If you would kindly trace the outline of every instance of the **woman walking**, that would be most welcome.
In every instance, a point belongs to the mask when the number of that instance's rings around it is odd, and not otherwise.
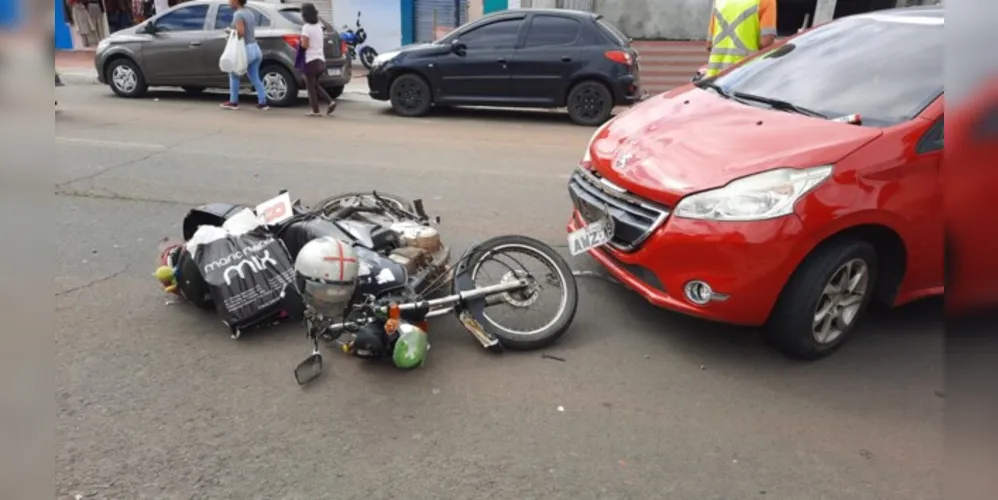
[[[311,109],[307,116],[319,117],[319,102],[327,103],[326,114],[331,114],[335,109],[337,104],[319,84],[319,79],[326,71],[324,48],[324,35],[315,6],[311,3],[304,3],[301,8],[301,14],[304,21],[301,36],[301,44],[305,51],[305,72],[309,101]]]
[[[261,110],[269,109],[263,84],[260,77],[260,69],[262,61],[262,51],[255,38],[255,18],[253,13],[245,8],[246,0],[229,0],[228,4],[234,11],[233,20],[229,30],[234,29],[245,44],[247,60],[247,74],[257,94],[258,100],[257,108]],[[236,110],[238,106],[240,83],[240,75],[230,72],[229,77],[230,96],[229,101],[221,104],[222,108]]]

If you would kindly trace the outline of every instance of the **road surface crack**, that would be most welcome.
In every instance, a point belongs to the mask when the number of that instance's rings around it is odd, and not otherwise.
[[[105,194],[98,193],[91,191],[57,189],[54,195],[68,197],[131,202],[146,203],[153,203],[186,206],[199,206],[205,204],[201,202],[192,202],[180,200],[175,200],[128,196],[109,191]]]
[[[72,184],[88,180],[92,180],[113,171],[129,167],[146,161],[154,157],[168,153],[186,144],[197,141],[208,139],[222,132],[225,128],[221,128],[203,135],[184,140],[160,150],[155,151],[145,155],[137,159],[127,161],[100,169],[96,172],[75,178],[56,184],[57,189],[66,187]]]
[[[87,180],[91,180],[112,171],[131,166],[140,163],[169,150],[170,149],[150,153],[140,158],[124,162],[120,164],[112,165],[101,169],[96,172],[62,182],[56,185],[57,189],[79,182]]]
[[[56,297],[68,295],[75,292],[90,288],[97,285],[111,280],[126,272],[130,268],[127,263],[123,268],[115,272],[100,278],[98,278],[82,285],[69,288],[55,293]]]

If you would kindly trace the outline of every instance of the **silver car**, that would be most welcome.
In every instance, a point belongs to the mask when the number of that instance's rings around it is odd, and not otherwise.
[[[220,71],[218,63],[227,41],[224,30],[231,24],[233,11],[225,0],[192,0],[178,5],[163,13],[133,27],[116,32],[100,42],[96,50],[95,64],[99,80],[109,85],[116,94],[123,97],[138,97],[152,86],[166,86],[181,87],[190,94],[197,94],[208,88],[228,88],[228,75]],[[256,38],[264,54],[260,74],[271,106],[291,106],[297,99],[299,90],[305,88],[304,76],[293,67],[302,24],[300,6],[249,1],[246,7],[256,15]],[[338,97],[351,78],[352,69],[345,46],[334,28],[322,19],[325,35],[325,50],[327,71],[320,81],[331,97]]]

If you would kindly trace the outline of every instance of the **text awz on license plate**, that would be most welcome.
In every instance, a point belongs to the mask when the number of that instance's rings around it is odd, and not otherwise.
[[[571,255],[575,256],[604,245],[610,242],[614,233],[614,223],[612,218],[604,211],[602,217],[573,232],[568,235],[568,243]]]

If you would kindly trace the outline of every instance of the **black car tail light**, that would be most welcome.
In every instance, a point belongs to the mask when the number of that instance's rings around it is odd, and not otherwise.
[[[634,63],[634,59],[632,55],[627,51],[621,50],[614,50],[605,52],[604,56],[614,62],[628,66],[632,66]]]

